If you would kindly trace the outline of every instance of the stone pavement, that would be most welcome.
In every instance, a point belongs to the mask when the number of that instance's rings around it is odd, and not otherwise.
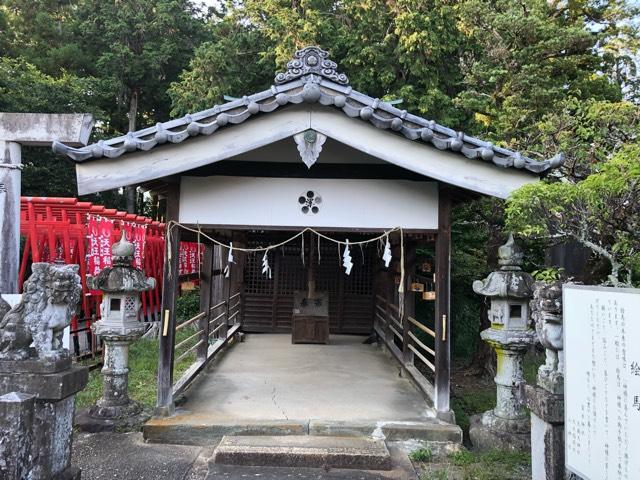
[[[379,472],[352,470],[335,470],[325,471],[321,469],[264,467],[246,467],[214,465],[209,461],[213,453],[213,447],[203,447],[145,443],[140,433],[106,433],[78,433],[74,438],[72,464],[82,469],[82,480],[130,479],[135,480],[245,480],[249,478],[256,478],[263,480],[412,480],[416,478],[412,467],[405,454],[392,446],[388,446],[394,462],[394,470],[387,472]]]

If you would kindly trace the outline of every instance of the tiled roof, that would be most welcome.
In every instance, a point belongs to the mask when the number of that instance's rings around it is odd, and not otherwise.
[[[165,143],[180,143],[191,137],[202,135],[211,135],[219,129],[242,123],[255,115],[272,112],[289,104],[315,103],[340,109],[349,117],[357,117],[372,124],[381,129],[389,129],[411,140],[430,144],[439,149],[457,152],[467,157],[493,163],[498,166],[522,169],[535,173],[541,173],[563,164],[562,154],[541,162],[524,156],[518,152],[496,146],[490,143],[451,129],[430,120],[409,113],[381,100],[373,98],[354,90],[349,84],[347,76],[337,72],[337,65],[329,59],[326,52],[317,47],[308,47],[297,52],[294,59],[287,64],[287,71],[276,75],[274,84],[270,89],[170,121],[80,148],[69,147],[59,142],[54,142],[53,147],[54,152],[65,155],[77,162],[105,157],[116,158],[128,152],[149,150]]]

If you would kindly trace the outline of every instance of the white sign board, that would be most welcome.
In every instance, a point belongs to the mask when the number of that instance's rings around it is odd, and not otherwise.
[[[225,226],[290,227],[321,227],[375,229],[386,229],[397,227],[420,230],[438,229],[438,191],[436,182],[408,181],[404,180],[282,178],[213,176],[209,177],[181,177],[179,219],[180,223]]]
[[[627,289],[570,285],[563,288],[565,369],[565,432],[566,464],[568,469],[587,480],[640,480],[640,457],[638,453],[640,434],[640,289]]]

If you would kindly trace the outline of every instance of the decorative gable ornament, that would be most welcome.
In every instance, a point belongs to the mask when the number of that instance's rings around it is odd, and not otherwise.
[[[296,52],[293,59],[287,63],[287,71],[278,73],[275,78],[275,83],[279,85],[299,78],[303,76],[313,74],[318,75],[340,84],[345,85],[349,84],[348,78],[345,74],[336,72],[337,64],[328,58],[329,53],[316,46],[310,46]]]
[[[297,134],[293,137],[295,141],[302,160],[309,169],[314,165],[319,157],[320,152],[322,151],[322,147],[326,140],[326,136],[313,130],[309,130]]]

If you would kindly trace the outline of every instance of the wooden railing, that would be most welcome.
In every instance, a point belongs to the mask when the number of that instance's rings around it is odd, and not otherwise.
[[[174,373],[181,375],[172,387],[172,394],[174,398],[183,392],[208,363],[227,343],[240,330],[240,318],[242,298],[239,292],[228,299],[210,307],[208,312],[204,311],[177,325],[174,350]]]
[[[377,294],[375,300],[375,311],[374,328],[379,338],[398,361],[420,389],[435,403],[434,385],[425,374],[427,371],[436,372],[436,335],[435,331],[411,316],[406,314],[401,320],[398,307]],[[430,347],[427,343],[433,343],[434,348]]]

